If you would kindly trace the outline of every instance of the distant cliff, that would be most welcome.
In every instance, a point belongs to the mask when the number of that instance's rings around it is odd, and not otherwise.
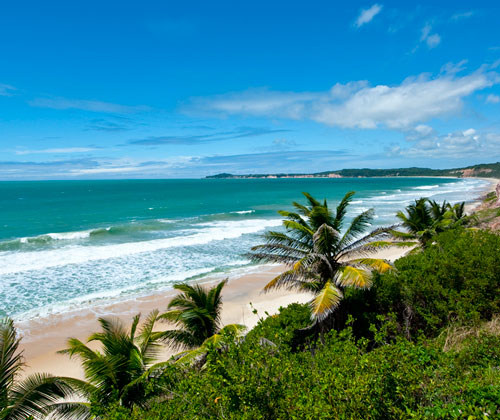
[[[248,174],[240,175],[224,173],[205,177],[211,179],[235,179],[286,178],[334,178],[357,177],[407,177],[415,176],[446,177],[483,177],[500,178],[500,162],[491,164],[480,164],[462,168],[446,169],[436,169],[412,167],[408,168],[386,169],[371,169],[367,168],[357,169],[345,169],[334,171],[319,172],[310,174],[290,173],[266,174]]]

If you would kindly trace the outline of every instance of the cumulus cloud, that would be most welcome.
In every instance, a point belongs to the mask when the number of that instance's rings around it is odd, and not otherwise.
[[[433,130],[420,130],[416,127],[408,133],[407,138],[411,143],[411,146],[407,147],[396,146],[390,151],[390,155],[396,155],[411,158],[444,158],[462,158],[475,156],[480,157],[488,156],[492,157],[500,155],[500,134],[491,132],[481,133],[472,127],[464,130],[451,132],[446,134],[438,134]]]
[[[354,24],[357,28],[359,28],[363,25],[368,23],[372,21],[375,16],[381,12],[383,6],[378,4],[374,4],[374,5],[367,9],[362,9]]]
[[[383,85],[371,86],[365,81],[360,81],[334,85],[328,92],[284,92],[256,89],[203,98],[194,98],[184,108],[187,112],[227,115],[239,115],[302,120],[310,120],[324,124],[345,128],[373,129],[377,128],[406,129],[425,122],[431,119],[455,113],[461,110],[464,98],[475,92],[500,82],[499,74],[481,69],[460,77],[453,73],[447,73],[432,77],[425,74],[408,78],[398,85],[392,86]]]
[[[432,34],[431,31],[432,31],[432,27],[430,24],[426,24],[422,29],[421,34],[421,42],[425,42],[430,49],[437,47],[440,43],[441,39],[440,35],[436,33]]]
[[[29,105],[36,107],[61,110],[74,109],[99,113],[122,114],[128,114],[148,110],[150,107],[142,106],[131,106],[123,105],[107,102],[91,100],[70,99],[61,97],[55,98],[38,98],[28,101]]]

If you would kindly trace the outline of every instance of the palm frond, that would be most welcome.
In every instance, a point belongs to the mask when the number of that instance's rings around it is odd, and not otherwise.
[[[308,253],[297,253],[297,255],[293,255],[291,250],[290,253],[279,252],[275,252],[276,247],[273,245],[270,246],[264,245],[253,247],[253,252],[243,255],[249,258],[254,262],[259,263],[263,262],[270,263],[275,263],[289,265],[293,264]],[[255,252],[258,250],[263,250],[260,252]]]
[[[358,264],[380,273],[384,273],[388,271],[395,269],[389,262],[383,259],[373,258],[357,258],[359,259],[350,260],[349,263],[352,264]]]
[[[364,232],[370,226],[374,216],[374,209],[369,209],[356,216],[352,221],[349,227],[344,234],[340,240],[339,247],[342,248],[352,243],[355,238]]]
[[[290,220],[294,220],[300,224],[307,226],[307,223],[305,219],[299,214],[293,212],[285,211],[278,211],[278,214]]]
[[[347,265],[340,268],[337,274],[336,282],[339,286],[344,287],[369,288],[372,284],[371,273],[365,269],[359,268],[352,266]]]
[[[337,207],[336,210],[335,218],[333,226],[337,231],[342,231],[343,224],[347,211],[347,209],[355,193],[354,191],[351,191],[345,194],[345,195]]]
[[[389,227],[384,227],[375,229],[370,232],[364,236],[354,241],[347,245],[344,244],[339,251],[336,259],[340,259],[357,252],[369,252],[370,250],[366,245],[383,239],[391,237],[391,230],[395,227],[393,226]]]
[[[141,363],[147,366],[151,363],[156,360],[161,352],[161,347],[158,341],[158,334],[154,332],[155,325],[158,320],[159,316],[159,311],[155,309],[156,310],[151,311],[143,325],[139,333],[138,337],[140,353],[142,357]]]
[[[200,342],[196,338],[191,332],[182,330],[166,330],[159,335],[158,339],[166,344],[174,350],[179,349],[192,348],[197,346]]]
[[[300,270],[300,266],[296,268],[293,268],[282,273],[277,276],[269,282],[266,285],[263,290],[267,292],[274,289],[285,288],[292,290],[298,286],[294,283],[299,279],[304,277]]]
[[[376,252],[382,249],[393,247],[400,248],[410,248],[419,245],[419,243],[414,241],[413,242],[409,241],[374,241],[362,246],[358,249],[362,254],[363,251],[372,252]]]
[[[321,203],[313,197],[312,196],[312,195],[306,192],[302,192],[303,195],[305,196],[309,203],[311,207],[312,208],[321,206]]]
[[[142,315],[138,314],[134,316],[133,319],[131,327],[130,336],[130,340],[132,340],[132,342],[135,338],[135,335],[137,327],[139,323],[140,317]]]
[[[94,415],[91,412],[91,404],[86,402],[76,401],[72,401],[65,399],[64,401],[58,402],[51,405],[50,413],[52,418],[54,417],[58,420],[89,420],[93,418],[95,419]]]
[[[311,316],[313,320],[317,320],[321,322],[324,319],[337,308],[343,296],[341,290],[334,285],[331,281],[327,281],[322,290],[320,290],[310,303],[311,311]]]
[[[23,367],[22,353],[18,352],[20,340],[17,336],[13,321],[12,319],[5,317],[0,319],[0,401],[5,396],[3,395],[9,387],[14,381],[16,376]]]
[[[334,227],[330,226],[325,223],[321,225],[313,235],[314,253],[320,253],[329,254],[334,251],[338,243],[340,235],[338,231]]]
[[[23,420],[30,417],[39,418],[48,414],[54,404],[61,398],[71,395],[73,391],[69,385],[60,379],[46,374],[40,374],[36,373],[29,376],[22,381],[14,383],[10,388],[9,397],[10,405],[8,408],[8,414],[7,418],[10,420]]]
[[[312,237],[314,233],[313,229],[311,227],[301,224],[294,220],[285,220],[284,219],[283,224],[288,231],[293,231],[294,234],[301,240]]]

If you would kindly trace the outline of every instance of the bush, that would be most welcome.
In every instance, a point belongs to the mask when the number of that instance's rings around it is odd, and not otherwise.
[[[427,344],[411,342],[402,338],[368,352],[363,342],[356,342],[349,328],[340,333],[332,332],[326,338],[325,345],[314,350],[295,353],[285,350],[274,353],[263,347],[247,343],[232,346],[228,353],[221,356],[213,354],[207,369],[201,372],[188,371],[171,385],[165,401],[154,404],[148,411],[134,410],[130,420],[189,419],[387,419],[416,418],[420,419],[463,418],[471,415],[475,418],[494,418],[499,415],[500,399],[500,337],[491,335],[472,336],[459,351],[442,352],[441,341],[435,340]],[[109,415],[108,419],[121,419],[116,410]]]
[[[301,351],[292,351],[293,332],[310,325],[310,312],[306,305],[293,304],[259,323],[242,342],[231,344],[226,352],[210,350],[204,370],[169,366],[160,377],[149,379],[147,390],[160,398],[147,410],[134,408],[131,414],[119,407],[105,408],[108,420],[213,419],[428,419],[471,419],[500,418],[500,318],[494,317],[500,309],[500,237],[488,232],[457,230],[438,235],[435,243],[423,252],[402,258],[395,262],[397,272],[375,276],[374,287],[369,291],[348,291],[342,305],[340,329],[324,336],[324,344],[315,342]]]
[[[422,334],[428,337],[436,336],[445,327],[451,323],[471,324],[491,319],[493,314],[500,313],[500,237],[488,232],[457,229],[446,232],[437,236],[435,244],[424,251],[401,258],[395,262],[397,271],[376,276],[374,282],[374,287],[368,292],[356,291],[346,297],[345,302],[347,309],[357,320],[354,326],[357,335],[368,335],[367,328],[379,314],[395,313],[401,332],[409,338]]]

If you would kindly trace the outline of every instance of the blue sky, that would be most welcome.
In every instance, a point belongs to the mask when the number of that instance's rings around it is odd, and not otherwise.
[[[500,4],[496,1],[351,2],[323,1],[185,1],[27,2],[22,0],[3,4],[0,19],[0,179],[67,179],[200,177],[216,173],[309,172],[360,167],[383,168],[416,166],[453,167],[500,160]]]

